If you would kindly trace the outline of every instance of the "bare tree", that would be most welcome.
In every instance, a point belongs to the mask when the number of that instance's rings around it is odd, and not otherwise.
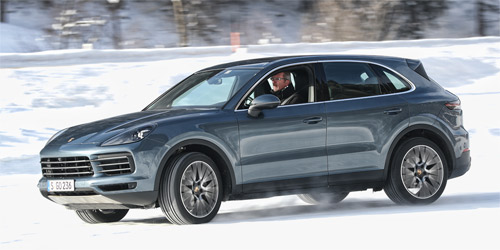
[[[111,21],[113,36],[112,34],[113,45],[115,49],[121,49],[121,40],[122,42],[121,33],[121,23],[120,18],[119,11],[122,6],[123,1],[117,0],[107,0],[107,6],[111,14]]]
[[[4,23],[5,21],[6,23],[6,12],[7,0],[0,0],[0,22]]]
[[[397,15],[397,22],[399,27],[396,29],[398,32],[398,38],[420,39],[425,37],[423,33],[425,27],[432,24],[433,20],[440,16],[448,7],[447,0],[436,0],[432,1],[422,0],[417,0],[413,1],[401,1],[396,7],[398,11],[396,14]]]
[[[498,3],[494,1],[482,0],[477,0],[476,4],[477,18],[477,25],[478,35],[484,36],[488,35],[488,29],[491,23],[500,21],[498,17],[500,9]],[[499,35],[500,33],[498,29],[495,35]],[[496,17],[496,19],[491,20],[491,17]]]
[[[304,25],[303,34],[304,41],[317,42],[352,40],[379,40],[388,36],[390,29],[387,25],[387,20],[393,19],[393,14],[391,11],[398,1],[390,0],[369,1],[365,0],[343,0],[339,1],[321,0],[313,2],[306,2],[309,9],[313,9],[307,17],[310,21],[305,22],[309,24]]]
[[[188,46],[186,20],[183,7],[182,0],[171,0],[173,6],[174,16],[178,34],[180,39],[179,44],[179,46],[183,47]]]
[[[366,0],[339,0],[335,1],[325,0],[317,0],[312,3],[313,7],[308,17],[313,21],[304,26],[304,33],[307,40],[312,42],[354,40],[369,40],[403,39],[407,38],[416,39],[423,37],[423,31],[426,26],[431,24],[433,20],[443,13],[447,6],[446,0],[436,0],[432,1],[422,0],[380,0],[376,1]]]

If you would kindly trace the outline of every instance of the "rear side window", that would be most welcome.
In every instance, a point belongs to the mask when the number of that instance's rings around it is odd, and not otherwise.
[[[394,93],[406,91],[411,89],[411,87],[409,83],[394,73],[382,67],[376,65],[372,65],[373,68],[378,72],[381,77],[381,81],[388,87],[390,93]]]
[[[336,100],[372,96],[382,94],[381,86],[377,76],[368,65],[364,63],[346,62],[333,62],[331,63],[323,63],[323,65],[329,92],[330,100]]]

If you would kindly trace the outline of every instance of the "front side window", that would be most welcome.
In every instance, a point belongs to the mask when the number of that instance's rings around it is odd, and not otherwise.
[[[281,105],[288,105],[312,102],[314,101],[314,88],[313,71],[310,65],[301,65],[299,66],[295,66],[279,69],[269,74],[266,78],[256,85],[252,92],[247,96],[245,97],[243,102],[240,106],[239,109],[245,109],[249,108],[252,101],[258,96],[266,94],[272,94],[278,97],[280,100]]]
[[[330,63],[323,63],[323,65],[329,92],[330,100],[336,100],[372,96],[381,94],[381,87],[377,75],[371,70],[370,66],[364,63],[346,62],[334,62]]]
[[[247,82],[258,72],[258,70],[244,69],[235,70],[227,69],[225,70],[213,70],[196,73],[190,76],[174,87],[150,105],[146,110],[154,110],[181,107],[221,107]]]

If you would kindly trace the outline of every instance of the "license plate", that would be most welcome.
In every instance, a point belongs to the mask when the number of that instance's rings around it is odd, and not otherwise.
[[[74,180],[49,180],[47,184],[47,190],[50,192],[65,192],[74,191]]]

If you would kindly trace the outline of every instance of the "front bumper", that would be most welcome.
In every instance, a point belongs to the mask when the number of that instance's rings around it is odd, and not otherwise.
[[[65,194],[55,193],[51,193],[41,190],[40,189],[42,195],[46,198],[58,204],[63,205],[70,209],[78,210],[83,209],[117,209],[140,208],[150,208],[155,207],[155,202],[158,195],[157,191],[114,194],[83,194],[81,195],[77,192]]]
[[[158,192],[150,188],[151,179],[139,178],[130,176],[99,177],[75,178],[75,190],[70,192],[50,192],[46,189],[49,178],[44,177],[39,181],[38,186],[42,196],[54,202],[65,206],[71,209],[113,209],[136,208],[150,208],[155,206],[158,195]]]
[[[43,176],[37,184],[42,196],[54,202],[65,206],[71,209],[113,209],[136,208],[148,208],[155,207],[158,196],[158,192],[154,185],[159,162],[159,147],[150,147],[146,149],[139,143],[108,147],[100,147],[93,145],[56,145],[46,146],[40,154],[42,160]],[[49,192],[47,186],[49,180],[65,180],[74,179],[74,191],[68,192]],[[112,160],[124,155],[128,158],[128,163]],[[74,168],[85,169],[77,173],[73,172]],[[75,156],[86,158],[86,160],[77,159],[73,160]],[[74,166],[70,164],[81,164],[86,166]],[[61,172],[57,172],[61,169],[65,170]]]

